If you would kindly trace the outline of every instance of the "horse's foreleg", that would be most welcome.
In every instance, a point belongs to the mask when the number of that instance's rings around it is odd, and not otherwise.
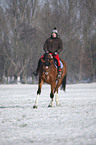
[[[58,98],[58,91],[56,91],[55,96],[56,106],[60,106],[60,104]]]
[[[38,102],[39,94],[37,94],[37,95],[34,106],[32,107],[34,108],[38,108]]]
[[[38,100],[40,93],[41,95],[41,90],[43,82],[43,80],[39,80],[38,88],[37,92],[37,96],[35,102],[35,106],[34,104],[33,108],[38,108]]]
[[[54,94],[54,85],[52,83],[51,87],[51,91],[50,96],[51,100],[49,105],[47,106],[49,107],[53,107],[54,106],[53,102]]]

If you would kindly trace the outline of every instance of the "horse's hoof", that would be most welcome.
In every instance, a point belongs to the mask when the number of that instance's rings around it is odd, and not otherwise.
[[[59,103],[55,105],[58,107],[60,107],[62,105]]]
[[[48,107],[54,107],[54,105],[49,104]]]
[[[49,104],[48,107],[52,107],[53,106]]]
[[[36,105],[34,105],[33,108],[36,109],[39,107]]]

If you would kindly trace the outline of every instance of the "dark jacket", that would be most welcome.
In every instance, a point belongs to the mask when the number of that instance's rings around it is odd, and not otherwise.
[[[48,51],[52,53],[57,52],[58,54],[61,53],[62,49],[63,51],[62,41],[59,37],[53,38],[52,37],[52,36],[46,40],[44,46],[43,45],[43,49],[46,53]]]

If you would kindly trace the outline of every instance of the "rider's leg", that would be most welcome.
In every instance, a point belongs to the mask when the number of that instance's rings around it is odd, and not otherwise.
[[[53,56],[53,57],[57,59],[58,63],[58,78],[61,78],[61,68],[60,64],[59,55],[58,54]]]
[[[44,58],[44,53],[39,60],[38,63],[37,68],[33,73],[36,77],[38,74],[41,61],[41,58]]]
[[[37,68],[33,73],[36,77],[38,74],[41,61],[41,57],[38,62]]]
[[[53,57],[57,59],[58,63],[58,71],[61,71],[60,60],[59,59],[59,55],[58,54],[53,56]]]

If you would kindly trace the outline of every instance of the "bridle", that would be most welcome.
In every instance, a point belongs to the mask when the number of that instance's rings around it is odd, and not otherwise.
[[[47,72],[48,66],[44,66],[47,68],[45,70],[43,67],[43,70],[46,77],[49,73],[51,69],[51,65],[50,68]]]
[[[45,77],[47,79],[47,77],[48,76],[51,69],[51,63],[50,62],[51,59],[54,57],[50,53],[48,54],[50,56],[50,58],[45,59],[45,65],[43,64],[43,66],[45,66],[45,68],[43,67],[42,67]],[[48,65],[46,64],[46,61],[47,61]],[[50,68],[49,67],[50,67]],[[49,68],[49,69],[48,68]]]

